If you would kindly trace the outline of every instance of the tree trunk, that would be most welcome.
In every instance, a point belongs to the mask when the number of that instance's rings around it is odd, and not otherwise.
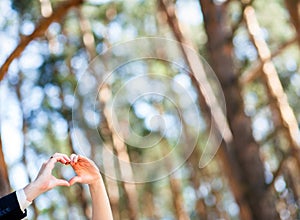
[[[300,2],[297,0],[285,0],[285,3],[287,8],[290,15],[290,19],[295,28],[297,34],[296,34],[299,47],[300,45],[300,21],[299,10]]]
[[[225,116],[218,117],[216,113],[212,117],[212,110],[213,106],[208,104],[206,100],[211,100],[215,98],[213,92],[204,92],[201,88],[201,85],[206,84],[205,86],[209,88],[209,83],[203,80],[203,78],[201,83],[199,83],[195,75],[197,71],[198,66],[192,64],[196,62],[195,61],[195,57],[188,56],[188,51],[186,51],[184,47],[181,47],[182,52],[187,63],[191,71],[189,75],[194,86],[197,91],[198,97],[198,101],[204,115],[205,120],[207,125],[211,125],[211,120],[215,120],[220,121],[225,120],[222,124],[226,124],[227,126],[218,127],[219,131],[223,129],[227,129],[226,134],[227,138],[222,141],[217,152],[218,160],[225,174],[224,174],[227,178],[229,185],[237,203],[240,209],[240,218],[244,220],[250,220],[252,219],[250,210],[249,205],[244,197],[243,188],[240,184],[239,177],[239,173],[237,170],[238,166],[236,161],[232,159],[232,155],[228,152],[227,145],[231,144],[232,135],[227,123]],[[165,14],[168,23],[173,32],[174,35],[179,42],[187,44],[192,47],[192,43],[184,36],[182,31],[179,26],[178,20],[175,13],[175,9],[173,4],[163,0],[160,0],[159,2],[161,9]],[[199,59],[196,63],[199,63],[201,66],[201,61]],[[202,211],[198,210],[204,215],[206,215]],[[211,88],[207,89],[210,91]],[[193,153],[192,158],[195,153]]]
[[[298,162],[300,168],[300,161],[299,146],[298,142],[299,132],[298,123],[295,115],[293,111],[288,102],[287,96],[285,93],[274,64],[271,59],[271,53],[269,48],[267,44],[263,38],[260,33],[260,27],[256,18],[255,12],[253,7],[249,6],[245,8],[244,15],[248,30],[252,41],[257,50],[258,56],[262,64],[261,73],[261,78],[266,88],[269,99],[271,103],[270,105],[273,115],[273,120],[275,127],[279,126],[283,128],[286,137],[289,143],[291,150],[294,154]]]
[[[10,191],[10,185],[8,177],[7,167],[5,161],[3,152],[2,148],[2,144],[1,133],[0,136],[0,197],[1,197],[9,193]]]
[[[238,165],[237,169],[240,175],[240,185],[244,187],[244,196],[249,204],[252,215],[252,219],[260,220],[271,219],[279,219],[275,206],[272,201],[272,197],[265,184],[264,175],[264,167],[259,155],[259,147],[252,135],[251,122],[249,118],[245,115],[243,101],[237,77],[234,72],[234,68],[232,56],[232,42],[229,41],[231,35],[227,30],[228,25],[226,22],[226,9],[225,4],[217,5],[212,2],[214,1],[200,0],[201,7],[203,14],[205,27],[208,40],[207,44],[211,60],[211,65],[219,79],[224,93],[227,106],[227,116],[233,135],[232,154],[233,158],[237,161]]]
[[[110,109],[108,105],[109,100],[111,96],[111,91],[109,85],[103,84],[100,90],[99,100],[103,109],[103,115],[106,121],[108,131],[111,137],[112,144],[113,150],[116,154],[120,161],[124,161],[128,164],[125,166],[121,166],[118,162],[118,166],[120,173],[119,177],[123,180],[122,185],[125,193],[124,194],[127,200],[128,216],[130,220],[134,220],[138,219],[138,197],[135,183],[126,182],[124,178],[126,176],[133,180],[134,174],[130,163],[130,159],[129,155],[127,151],[127,147],[122,138],[119,138],[123,135],[120,133],[117,134],[113,127],[113,120],[110,114]]]

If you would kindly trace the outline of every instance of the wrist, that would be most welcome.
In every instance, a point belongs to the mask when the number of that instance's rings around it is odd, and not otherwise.
[[[96,190],[100,188],[103,183],[102,177],[100,175],[99,178],[98,178],[94,181],[92,183],[88,184],[91,191],[92,190]]]
[[[31,202],[37,197],[41,194],[43,193],[41,189],[38,186],[38,184],[36,184],[36,181],[34,181],[30,183],[24,188],[24,192],[26,196],[27,201]]]

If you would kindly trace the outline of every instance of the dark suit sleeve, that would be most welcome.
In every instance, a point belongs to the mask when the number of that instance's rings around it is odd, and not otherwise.
[[[26,209],[24,214],[20,208],[19,203],[17,199],[16,192],[14,192],[1,198],[0,199],[0,220],[19,220],[27,216]]]

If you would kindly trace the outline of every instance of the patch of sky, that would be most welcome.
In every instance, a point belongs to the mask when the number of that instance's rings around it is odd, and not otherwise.
[[[113,1],[111,0],[87,0],[87,3],[90,3],[96,5],[100,5],[105,4]]]
[[[6,33],[0,32],[0,42],[6,42],[0,44],[0,52],[1,50],[0,57],[0,62],[3,63],[5,63],[4,62],[8,56],[14,49],[17,45],[17,40],[7,35]]]
[[[244,31],[240,31],[240,33],[235,36],[233,40],[234,48],[235,53],[238,59],[241,60],[249,59],[251,61],[255,61],[257,58],[257,52],[255,48],[249,39],[246,32]]]
[[[24,35],[30,35],[34,30],[35,26],[33,22],[26,20],[25,19],[22,23],[21,27],[20,28],[20,33]]]
[[[288,71],[292,72],[297,71],[297,64],[295,60],[295,58],[294,60],[291,56],[290,58],[286,60],[285,64],[285,68],[286,67]]]
[[[270,113],[268,110],[263,110],[265,111],[260,111],[253,119],[252,127],[253,129],[253,134],[256,140],[259,141],[263,139],[267,134],[274,129],[274,127],[269,117]]]
[[[148,103],[144,101],[138,101],[133,104],[133,107],[136,114],[139,118],[146,118],[147,116],[151,116],[151,117],[158,114],[158,112],[153,106]]]
[[[249,116],[254,116],[254,115],[256,112],[256,107],[258,100],[257,94],[253,92],[248,92],[247,94],[246,92],[245,99],[245,113]]]
[[[283,192],[286,188],[286,183],[283,177],[281,176],[279,176],[275,181],[274,186],[276,191],[279,192]]]
[[[17,164],[11,167],[10,170],[9,175],[9,179],[11,183],[13,189],[20,189],[27,185],[28,183],[27,179],[28,179],[26,172],[26,168],[25,168],[24,164],[18,163]]]
[[[108,40],[109,38],[111,43],[115,43],[121,40],[123,36],[123,31],[121,25],[117,22],[111,22],[108,26]]]
[[[202,23],[203,22],[203,18],[200,7],[199,2],[194,0],[180,0],[176,2],[176,9],[178,18],[180,21],[180,22],[191,25],[198,25]]]
[[[34,86],[36,87],[28,87],[27,93],[23,93],[23,94],[27,94],[27,96],[23,98],[23,100],[22,105],[24,114],[27,115],[31,113],[29,112],[37,109],[41,106],[44,96],[44,92],[42,88],[40,87]]]
[[[25,72],[28,70],[32,70],[37,69],[42,65],[44,60],[42,56],[38,53],[31,52],[25,51],[21,56],[19,60],[19,66],[22,71]]]
[[[52,127],[56,138],[57,137],[59,139],[65,139],[67,137],[68,133],[68,126],[67,121],[60,117],[56,117],[52,124]]]

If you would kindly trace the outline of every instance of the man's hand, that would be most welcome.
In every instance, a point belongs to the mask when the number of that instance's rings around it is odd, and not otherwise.
[[[94,162],[86,157],[80,155],[72,154],[70,157],[71,161],[71,165],[77,175],[78,176],[73,177],[69,182],[71,186],[72,185],[76,183],[76,182],[90,185],[97,182],[98,181],[102,178],[100,173],[99,170]]]
[[[69,164],[71,161],[69,157],[67,155],[59,153],[55,153],[49,160],[44,163],[43,164],[40,170],[36,179],[31,183],[27,185],[24,189],[25,194],[27,198],[27,200],[31,202],[33,200],[38,196],[43,193],[57,186],[70,186],[70,184],[67,180],[59,179],[58,179],[52,175],[52,171],[55,166],[56,163],[59,162],[63,164]]]

